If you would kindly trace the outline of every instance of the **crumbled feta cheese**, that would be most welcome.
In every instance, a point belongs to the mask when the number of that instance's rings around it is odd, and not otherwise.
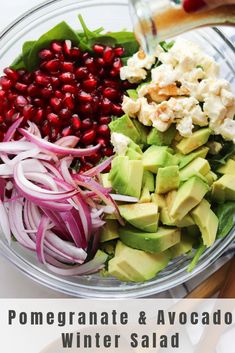
[[[120,78],[123,80],[127,80],[131,83],[138,83],[146,79],[147,75],[147,71],[143,69],[132,66],[123,66],[120,70]]]
[[[192,134],[193,126],[192,118],[189,116],[180,120],[176,127],[179,132],[181,136],[188,137]]]
[[[154,103],[149,104],[147,99],[143,97],[139,99],[141,106],[138,118],[141,123],[146,126],[150,126],[152,125],[152,121],[156,110],[156,107]]]
[[[122,104],[122,108],[125,113],[131,117],[136,117],[136,116],[140,109],[141,105],[140,99],[134,100],[126,96],[124,96]]]
[[[208,96],[205,98],[205,102],[203,107],[204,111],[207,115],[209,118],[210,122],[209,124],[212,129],[214,129],[216,126],[217,125],[222,123],[226,116],[226,108],[222,103],[221,98],[218,96],[210,95],[212,96]]]
[[[235,144],[235,120],[230,119],[226,118],[228,119],[225,119],[222,125],[220,126],[215,130],[216,134],[220,134],[222,135],[224,139],[228,140],[232,140]]]
[[[156,83],[160,86],[158,87],[164,87],[174,83],[177,81],[177,74],[176,70],[174,70],[172,65],[167,64],[163,64],[151,70],[152,80],[152,82]]]
[[[115,132],[111,134],[111,142],[114,148],[114,152],[121,156],[125,156],[128,146],[130,142],[130,138],[120,133],[115,133]]]
[[[144,68],[148,70],[150,70],[154,63],[155,63],[156,59],[154,55],[148,55],[143,52],[144,51],[140,51],[135,54],[129,59],[128,58],[127,65],[128,67],[132,66],[138,68]]]

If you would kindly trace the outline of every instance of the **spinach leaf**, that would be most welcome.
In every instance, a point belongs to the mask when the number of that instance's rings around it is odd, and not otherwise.
[[[72,41],[74,45],[79,45],[80,39],[79,41],[79,36],[67,23],[63,21],[44,34],[36,41],[35,42],[30,51],[24,59],[27,63],[27,70],[32,71],[38,67],[39,61],[38,53],[42,49],[49,47],[52,41],[59,40],[57,41],[62,41],[67,39]]]
[[[161,47],[162,47],[165,52],[167,52],[174,46],[175,42],[174,40],[172,41],[167,43],[166,41],[163,41],[159,43]]]
[[[26,68],[27,67],[31,64],[28,61],[30,51],[31,51],[36,41],[28,41],[23,44],[22,52],[23,60]]]
[[[12,63],[10,66],[11,68],[15,70],[24,69],[26,68],[23,58],[23,56],[21,53]]]
[[[225,141],[221,138],[223,137],[217,137],[219,143],[221,143],[223,147],[222,148],[222,149],[217,155],[213,156],[209,156],[208,159],[209,162],[213,171],[216,172],[218,168],[226,164],[227,160],[232,156],[235,155],[235,146],[233,142],[229,141]]]
[[[112,38],[111,36],[105,35],[101,35],[99,36],[94,38],[90,40],[91,44],[91,46],[92,46],[96,44],[100,44],[106,46],[115,47],[117,43],[116,39]]]
[[[219,220],[219,225],[217,235],[218,238],[222,238],[226,237],[233,227],[234,225],[235,206],[235,202],[226,202],[226,203],[219,205],[215,210],[215,212]]]
[[[206,246],[202,244],[197,248],[197,249],[192,260],[187,269],[188,272],[192,272],[196,266],[200,259],[200,258],[205,251],[206,250]]]

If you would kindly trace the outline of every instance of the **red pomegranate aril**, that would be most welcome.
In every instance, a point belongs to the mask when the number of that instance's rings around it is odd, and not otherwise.
[[[0,127],[0,132],[6,132],[8,129],[8,127],[5,122],[1,124]]]
[[[13,116],[16,112],[15,108],[12,108],[6,112],[5,115],[5,120],[8,122],[12,122],[12,118]]]
[[[51,79],[51,86],[54,88],[52,89],[57,89],[60,85],[60,81],[58,77],[52,76]]]
[[[91,129],[91,128],[93,125],[92,120],[88,118],[87,118],[83,120],[82,120],[81,124],[81,128],[82,130],[86,130]]]
[[[88,157],[86,157],[86,160],[91,163],[95,165],[96,164],[98,163],[101,158],[101,153],[99,152],[97,152],[92,155]]]
[[[23,96],[18,96],[15,101],[15,106],[18,108],[22,108],[28,104],[28,100]]]
[[[50,138],[52,142],[54,142],[60,138],[61,137],[60,132],[60,128],[58,127],[53,127],[50,133]]]
[[[2,124],[4,120],[3,116],[1,114],[0,116],[0,124]],[[1,127],[0,126],[0,128],[1,128]]]
[[[76,114],[73,115],[71,120],[73,129],[78,130],[81,128],[81,121],[78,115]]]
[[[113,155],[114,151],[113,153],[113,148],[111,147],[106,147],[102,149],[102,152],[103,156],[109,157]]]
[[[69,40],[65,40],[63,44],[63,49],[65,54],[69,56],[70,56],[70,54],[72,46],[72,42]]]
[[[55,112],[59,112],[62,106],[62,102],[61,99],[60,99],[56,97],[52,97],[50,100],[50,104],[52,108]]]
[[[15,82],[14,88],[17,90],[22,93],[26,92],[28,87],[27,85],[23,83],[17,82],[16,84]]]
[[[59,78],[60,80],[65,83],[72,83],[74,81],[75,77],[75,75],[73,73],[69,72],[65,72],[63,73],[59,76]]]
[[[116,104],[113,104],[112,109],[113,116],[114,115],[119,116],[123,115],[123,112],[122,107]]]
[[[53,113],[49,113],[47,116],[47,119],[50,123],[51,124],[55,126],[59,126],[60,124],[60,120],[57,114]]]
[[[118,77],[119,75],[119,71],[121,70],[113,69],[111,70],[110,71],[110,76],[113,77]]]
[[[120,71],[120,70],[122,66],[122,62],[120,58],[116,58],[114,62],[113,67],[115,70]]]
[[[26,73],[22,76],[21,80],[22,78],[23,83],[24,83],[28,85],[32,83],[33,83],[34,79],[34,74],[32,73]]]
[[[51,73],[55,73],[59,71],[57,70],[59,70],[61,66],[61,62],[57,59],[54,59],[49,61],[45,64],[45,68]]]
[[[41,94],[42,98],[46,98],[46,99],[50,97],[51,97],[52,93],[53,95],[53,91],[52,87],[45,87],[41,89]]]
[[[61,43],[59,42],[55,42],[57,41],[51,43],[51,49],[54,53],[59,54],[57,53],[62,53],[63,49],[63,47]]]
[[[62,130],[61,136],[62,135],[64,137],[72,135],[73,131],[71,127],[72,126],[68,126],[66,127]]]
[[[99,118],[99,122],[101,125],[104,124],[108,125],[111,121],[111,118],[110,117],[102,116]]]
[[[90,103],[85,103],[87,104],[80,104],[79,107],[79,111],[83,114],[89,116],[91,115],[93,111],[92,106]]]
[[[104,125],[100,125],[97,129],[97,134],[100,136],[107,138],[109,138],[110,134],[110,131],[108,125],[102,124]]]
[[[73,85],[68,84],[64,84],[61,89],[62,91],[62,92],[66,93],[70,93],[75,95],[76,93],[77,95],[78,91],[77,87],[76,87]]]
[[[75,47],[74,47],[70,50],[69,57],[70,57],[74,59],[78,59],[81,55],[81,50],[79,48]]]
[[[89,79],[88,79],[84,81],[83,82],[83,87],[86,92],[91,92],[95,90],[97,88],[98,82],[96,79],[91,78]]]
[[[44,49],[40,51],[39,54],[39,58],[43,60],[49,60],[53,59],[54,55],[51,50],[47,49]]]
[[[85,51],[82,55],[82,57],[83,61],[84,61],[89,58],[90,58],[90,53],[86,52]]]
[[[36,83],[42,86],[48,86],[50,83],[50,77],[47,76],[42,74],[37,74],[36,73],[35,78]]]
[[[6,68],[3,70],[7,77],[11,80],[16,81],[18,80],[20,76],[18,72],[8,67],[9,68]]]
[[[80,67],[76,69],[75,73],[75,77],[79,80],[86,78],[88,75],[88,69],[85,67]]]
[[[101,107],[102,111],[104,114],[108,114],[111,113],[112,109],[112,104],[110,100],[106,98],[105,97],[101,103]]]
[[[6,97],[6,92],[4,90],[0,89],[0,99],[2,99]]]
[[[18,74],[21,76],[23,76],[26,72],[26,70],[24,69],[19,69],[21,70],[17,70]]]
[[[63,102],[63,106],[68,109],[72,111],[74,110],[75,106],[75,101],[73,97],[69,94],[67,92],[67,96],[64,98]]]
[[[119,91],[115,90],[117,89],[111,88],[105,88],[103,92],[103,96],[107,98],[112,101],[117,100],[120,98],[120,94]]]
[[[85,62],[84,62],[89,72],[93,74],[96,74],[97,70],[96,64],[94,58],[90,57],[86,59]]]
[[[18,95],[18,94],[13,92],[9,92],[7,97],[8,101],[13,102],[14,102]]]
[[[54,92],[55,97],[61,99],[65,98],[64,97],[64,95],[61,91],[57,90]]]
[[[35,113],[35,107],[34,109],[33,105],[27,104],[29,105],[24,106],[23,111],[23,115],[26,120],[30,120],[34,117]]]
[[[0,86],[1,86],[3,90],[9,90],[12,86],[13,85],[12,81],[8,78],[4,76],[3,76],[1,77],[0,78]]]
[[[96,137],[95,143],[98,144],[99,144],[103,147],[107,147],[109,144],[109,140],[103,139],[105,138],[98,137],[97,139]]]
[[[105,62],[103,58],[98,58],[97,61],[98,65],[102,66],[101,67],[105,65]]]
[[[35,97],[40,95],[40,89],[38,88],[39,87],[33,84],[30,84],[27,88],[28,95],[31,97]]]
[[[62,71],[67,72],[72,72],[70,73],[74,72],[74,64],[71,62],[63,62],[61,65],[61,67]]]
[[[124,48],[120,47],[118,47],[114,49],[115,56],[119,56],[119,57],[123,55],[125,51]]]
[[[62,108],[64,109],[61,109],[59,113],[58,113],[60,118],[63,120],[66,120],[64,121],[71,119],[71,111],[70,111],[66,108]]]
[[[89,130],[84,133],[81,138],[81,142],[85,145],[89,145],[93,143],[96,137],[96,132],[92,129],[90,130]]]
[[[45,101],[41,98],[36,98],[33,100],[33,104],[38,107],[42,107],[45,106]]]
[[[86,102],[84,103],[92,102],[93,98],[91,95],[83,91],[82,91],[78,93],[77,97],[80,102]]]
[[[34,116],[33,115],[33,120],[36,124],[40,124],[44,118],[44,112],[42,108],[38,108]]]
[[[48,121],[45,121],[42,127],[42,133],[44,137],[48,136],[50,133],[51,129]]]
[[[105,87],[109,87],[119,90],[120,88],[120,83],[114,80],[107,79],[105,80],[104,81],[104,85]]]
[[[96,54],[101,55],[103,54],[104,50],[104,46],[102,45],[97,44],[93,46],[93,50]]]
[[[93,164],[86,162],[82,164],[79,170],[79,173],[83,173],[87,171],[93,167]]]
[[[114,51],[112,48],[107,46],[104,51],[103,56],[104,62],[107,64],[113,63],[112,62],[115,56]]]

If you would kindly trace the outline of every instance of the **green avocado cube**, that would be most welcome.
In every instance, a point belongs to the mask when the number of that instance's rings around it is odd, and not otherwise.
[[[106,220],[106,224],[102,227],[101,234],[100,242],[102,243],[105,242],[119,238],[118,229],[118,225],[117,221],[113,220]]]
[[[181,240],[180,243],[177,244],[169,249],[170,253],[171,253],[172,259],[176,258],[189,252],[193,249],[194,242],[194,238],[193,237],[189,237],[188,234],[183,233],[181,236]]]
[[[154,175],[150,172],[145,170],[143,176],[143,187],[146,187],[149,191],[150,192],[154,192],[155,190],[155,180]]]
[[[184,181],[195,175],[200,174],[203,176],[204,176],[209,173],[211,169],[209,163],[206,159],[199,157],[195,159],[182,169],[180,171],[180,180]]]
[[[170,191],[178,188],[180,183],[180,179],[179,170],[178,166],[168,166],[170,167],[159,168],[158,171],[156,179],[156,193],[160,194],[164,194]]]
[[[220,167],[217,171],[218,173],[223,174],[235,175],[235,161],[233,159],[229,159],[224,166]]]
[[[134,127],[133,120],[127,115],[121,116],[123,117],[118,118],[110,123],[109,126],[111,132],[115,132],[120,133],[126,136],[127,136],[131,139],[136,143],[141,143],[141,138],[139,133],[135,126]]]
[[[196,151],[191,153],[187,155],[179,154],[179,160],[180,160],[179,164],[179,168],[181,169],[183,168],[195,159],[199,157],[203,158],[207,158],[206,157],[209,151],[209,148],[207,147],[202,147],[196,150]]]
[[[176,129],[174,125],[172,125],[167,131],[163,132],[160,131],[153,127],[147,137],[147,143],[148,145],[167,146],[171,145],[172,142],[176,134]]]
[[[202,128],[204,129],[200,129],[192,134],[190,137],[184,138],[176,145],[177,150],[181,153],[185,155],[188,154],[193,151],[207,143],[210,136],[212,132],[211,129],[207,128]]]
[[[212,190],[212,198],[217,201],[217,202],[222,203],[225,201],[235,201],[235,175],[224,174],[223,176],[213,183]]]
[[[140,198],[139,203],[150,203],[151,201],[151,195],[148,188],[146,186],[142,188],[141,194]]]
[[[158,146],[151,146],[144,152],[143,157],[143,163],[144,169],[156,174],[159,168],[178,164],[178,160],[175,156],[170,153],[169,152],[168,147]]]

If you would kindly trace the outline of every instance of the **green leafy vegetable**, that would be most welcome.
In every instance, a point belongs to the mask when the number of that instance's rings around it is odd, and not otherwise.
[[[175,42],[176,41],[172,41],[168,43],[165,41],[163,41],[159,43],[161,47],[162,47],[165,52],[167,52],[174,46]]]
[[[227,160],[232,156],[235,155],[235,144],[232,143],[234,142],[228,141],[224,141],[221,136],[215,137],[214,135],[213,137],[215,141],[218,140],[218,142],[222,144],[223,148],[222,149],[219,153],[214,156],[209,156],[208,160],[210,164],[213,171],[216,172],[218,168],[226,164]]]
[[[29,59],[28,61],[30,52],[31,51],[35,43],[35,41],[28,41],[24,43],[22,50],[23,59],[25,66],[26,67],[30,66]]]
[[[192,272],[196,266],[200,259],[200,258],[205,251],[206,250],[206,246],[202,244],[201,244],[196,251],[192,260],[187,269],[188,272]]]
[[[21,53],[13,62],[11,65],[11,68],[15,70],[24,69],[26,68],[23,58],[23,56]]]
[[[235,202],[226,202],[226,203],[219,205],[215,210],[215,212],[219,220],[219,225],[217,235],[218,238],[223,238],[227,236],[228,234],[232,229],[234,225],[235,206]]]

